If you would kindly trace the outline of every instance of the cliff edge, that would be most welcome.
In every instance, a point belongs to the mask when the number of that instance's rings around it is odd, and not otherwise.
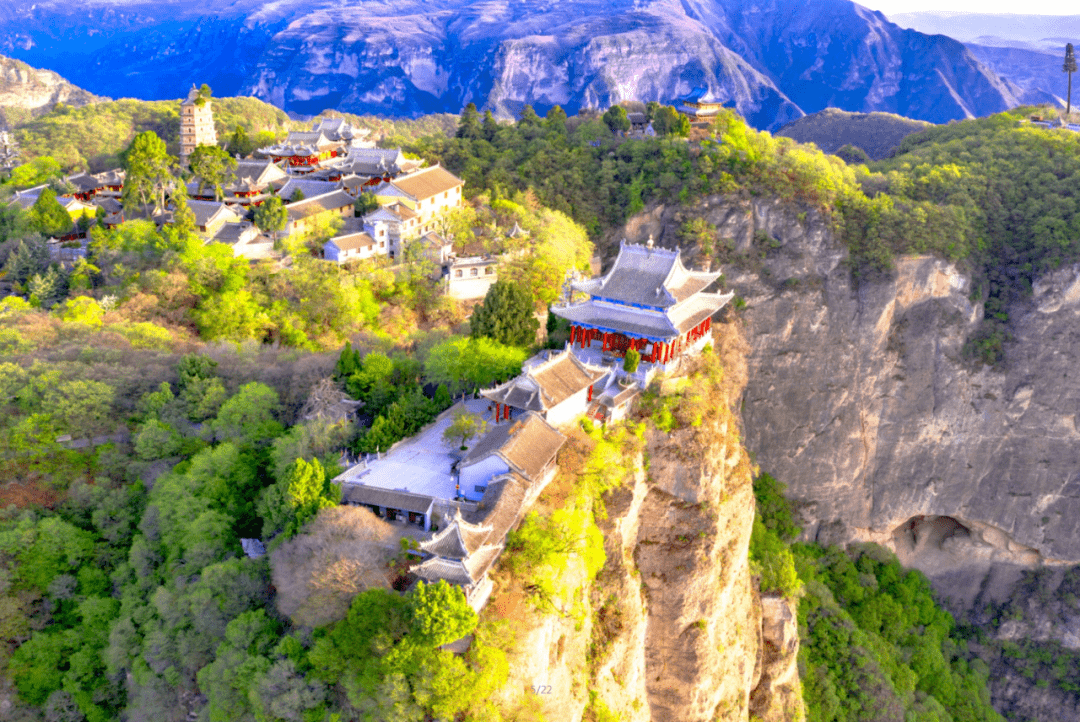
[[[846,262],[848,254],[828,221],[814,210],[768,201],[713,197],[688,210],[657,208],[632,220],[623,231],[631,239],[653,232],[663,245],[674,245],[679,222],[688,213],[706,218],[733,250],[735,262],[725,266],[727,286],[744,298],[749,371],[743,406],[747,445],[762,468],[786,484],[804,519],[807,537],[826,544],[873,540],[894,550],[904,564],[926,571],[940,591],[962,603],[971,603],[993,568],[1080,561],[1080,432],[1077,420],[1080,295],[1080,267],[1067,268],[1039,279],[1030,302],[1009,312],[1015,340],[1008,344],[1003,371],[973,364],[963,356],[961,347],[984,313],[965,274],[946,261],[929,257],[900,258],[893,276],[854,284]]]
[[[570,604],[554,611],[527,601],[521,581],[503,569],[487,612],[512,620],[517,636],[510,662],[511,676],[500,701],[504,709],[534,709],[550,720],[610,719],[605,712],[628,722],[665,721],[759,720],[774,722],[802,719],[801,691],[796,671],[797,643],[792,605],[782,600],[759,597],[747,558],[754,513],[750,458],[743,447],[733,408],[746,384],[745,345],[736,325],[715,326],[717,350],[685,365],[679,375],[665,380],[645,395],[637,422],[622,432],[608,432],[602,441],[576,429],[560,457],[560,473],[537,502],[537,510],[569,508],[563,500],[580,477],[620,467],[619,484],[596,500],[591,510],[603,541],[605,561],[594,581],[587,578],[585,558],[569,565],[563,577],[575,590]]]

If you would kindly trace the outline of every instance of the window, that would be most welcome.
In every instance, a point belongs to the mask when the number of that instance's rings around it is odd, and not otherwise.
[[[385,229],[380,229],[378,232],[378,236],[382,238],[385,234],[386,233]]]
[[[462,270],[458,268],[455,272],[455,277],[457,278],[461,278],[462,276]]]
[[[475,485],[474,487],[474,491],[478,493],[484,493],[486,490],[486,485]]]
[[[385,248],[385,241],[380,241],[379,244],[379,248]]]
[[[448,197],[448,192],[444,192],[443,197],[445,199],[449,198]]]
[[[478,276],[478,269],[474,267],[475,268],[470,269],[470,275],[476,277],[474,276]]]
[[[485,270],[485,275],[493,275],[493,268],[489,266]]]

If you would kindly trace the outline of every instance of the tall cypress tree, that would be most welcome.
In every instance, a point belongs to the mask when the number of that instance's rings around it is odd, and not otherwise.
[[[470,102],[465,108],[460,116],[459,125],[456,133],[456,137],[466,139],[477,139],[481,137],[481,126],[480,117],[476,105]]]
[[[539,323],[535,316],[533,300],[529,294],[521,285],[505,280],[499,280],[490,287],[482,304],[476,307],[470,320],[473,338],[487,337],[503,344],[515,346],[527,346],[534,343]]]

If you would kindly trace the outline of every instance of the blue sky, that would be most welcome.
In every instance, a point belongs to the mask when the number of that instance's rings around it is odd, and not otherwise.
[[[886,14],[932,10],[937,11],[953,11],[983,13],[1011,13],[1054,15],[1080,15],[1080,4],[1073,0],[1043,0],[1037,3],[1018,4],[1014,2],[1003,2],[999,0],[854,0],[860,4]]]

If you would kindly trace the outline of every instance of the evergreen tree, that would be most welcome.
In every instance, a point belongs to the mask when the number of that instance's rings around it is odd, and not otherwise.
[[[652,123],[655,131],[661,136],[675,136],[684,137],[688,135],[690,130],[689,118],[670,106],[662,106],[656,110]]]
[[[280,533],[289,538],[296,533],[323,508],[337,505],[340,501],[340,487],[331,482],[318,460],[306,461],[298,458],[274,485],[266,489],[259,500],[258,511],[263,520],[263,537],[268,538]]]
[[[254,221],[257,227],[264,233],[277,233],[284,229],[288,221],[288,213],[283,203],[279,197],[273,196],[257,207],[254,212]]]
[[[612,133],[623,132],[630,131],[631,125],[626,111],[622,106],[616,105],[609,108],[603,116],[603,120]]]
[[[490,142],[494,140],[499,129],[499,125],[490,110],[486,110],[484,116],[482,126],[482,134],[485,140]]]
[[[27,284],[27,290],[31,305],[49,309],[67,296],[68,287],[66,275],[57,271],[55,267],[51,267],[41,274],[36,274],[30,278]]]
[[[354,204],[354,209],[356,217],[362,217],[378,209],[380,205],[372,192],[368,191],[361,192]]]
[[[558,105],[554,105],[548,112],[545,117],[545,123],[549,129],[561,133],[565,133],[566,129],[567,113]]]
[[[531,105],[527,104],[522,110],[519,122],[520,125],[531,127],[540,126],[541,120]]]
[[[222,185],[229,173],[237,167],[237,161],[224,150],[216,146],[200,145],[190,154],[189,163],[192,173],[196,176],[198,185],[198,194],[202,194],[204,187],[208,185],[214,188],[215,200],[222,200]]]
[[[49,253],[44,240],[36,236],[21,240],[17,248],[9,256],[4,268],[6,277],[17,285],[25,284],[32,276],[42,273],[49,267]]]
[[[255,148],[255,143],[249,136],[245,128],[242,124],[237,124],[233,133],[228,140],[226,148],[227,152],[232,156],[246,156],[252,153]]]
[[[481,137],[481,129],[479,113],[475,104],[470,102],[465,108],[461,115],[458,128],[456,132],[456,138],[475,140]]]
[[[499,280],[489,288],[484,300],[475,310],[470,321],[473,338],[488,337],[502,344],[516,346],[528,346],[534,342],[539,323],[534,314],[533,301],[527,291],[520,285],[511,281]]]
[[[173,222],[170,229],[176,235],[177,239],[182,242],[194,236],[196,229],[196,218],[188,203],[186,188],[183,184],[178,184],[171,196],[174,205],[173,214]]]
[[[57,199],[56,192],[50,188],[43,188],[29,212],[31,226],[40,232],[48,236],[60,236],[72,229],[73,223],[70,216]]]
[[[159,207],[164,207],[165,192],[173,185],[172,167],[175,159],[167,153],[165,142],[152,131],[147,131],[137,134],[124,154],[123,165],[126,172],[122,200],[125,206],[130,208],[148,204],[156,200]]]

